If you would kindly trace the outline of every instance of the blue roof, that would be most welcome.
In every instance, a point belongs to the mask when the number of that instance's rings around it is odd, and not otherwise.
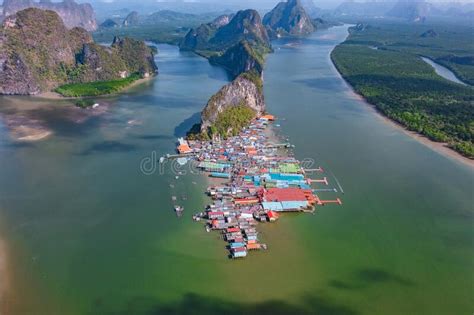
[[[262,207],[263,205],[264,210],[281,211],[283,210],[283,208],[280,202],[262,202]]]
[[[293,174],[275,173],[270,173],[269,175],[272,180],[292,181],[299,181],[304,180],[304,176],[300,174]]]
[[[285,210],[289,210],[300,209],[308,207],[308,202],[306,201],[282,201],[281,204],[283,209]]]

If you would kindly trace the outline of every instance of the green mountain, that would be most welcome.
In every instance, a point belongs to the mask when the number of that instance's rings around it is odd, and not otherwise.
[[[56,11],[62,19],[68,28],[81,27],[89,31],[93,31],[97,29],[97,25],[94,11],[91,5],[87,3],[78,4],[73,0],[65,0],[61,2],[55,2],[48,0],[40,0],[39,2],[32,0],[3,0],[3,16],[7,17],[14,14],[19,11],[32,7],[47,10]]]
[[[123,27],[132,26],[138,25],[140,21],[138,13],[139,12],[133,11],[132,12],[128,14],[122,23]]]
[[[286,2],[281,2],[271,11],[264,16],[263,23],[269,30],[270,35],[274,37],[277,36],[283,36],[288,35],[293,36],[306,35],[314,32],[316,28],[308,14],[306,12],[300,0],[289,0]]]
[[[253,70],[251,70],[241,74],[231,82],[223,87],[214,95],[209,100],[201,114],[201,123],[194,126],[192,130],[188,133],[188,138],[202,138],[207,139],[216,136],[226,137],[237,133],[250,122],[250,120],[264,113],[265,109],[265,105],[263,91],[263,83],[260,74]]]
[[[265,46],[251,45],[248,41],[243,40],[225,51],[224,54],[214,55],[209,58],[210,62],[221,66],[228,70],[233,77],[237,77],[241,73],[253,70],[260,74],[264,71],[263,70],[265,59],[265,55],[270,51]]]
[[[237,12],[228,23],[222,22],[223,17],[219,17],[213,22],[201,25],[195,29],[191,29],[185,37],[180,46],[181,49],[186,50],[200,51],[204,53],[225,52],[226,50],[244,40],[253,45],[259,45],[270,48],[270,41],[266,30],[262,23],[261,17],[256,10],[245,10]]]
[[[153,75],[156,71],[152,50],[143,42],[127,38],[123,39],[116,38],[111,46],[107,47],[96,44],[86,30],[79,28],[68,30],[59,16],[56,12],[33,8],[29,8],[18,12],[5,19],[0,29],[0,94],[35,94],[53,90],[62,84],[113,80],[123,78],[133,74],[144,76]]]
[[[103,28],[111,28],[118,27],[120,26],[120,22],[118,20],[114,19],[106,19],[102,24],[101,22],[100,27]]]
[[[268,34],[257,11],[253,10],[238,11],[234,16],[221,16],[210,23],[204,24],[195,29],[190,30],[181,44],[181,49],[194,51],[208,58],[211,63],[218,64],[227,69],[234,78],[234,80],[219,90],[208,102],[201,114],[201,123],[195,126],[190,132],[189,137],[207,138],[219,135],[225,137],[236,133],[253,118],[263,113],[265,108],[262,75],[266,54],[272,51]]]
[[[268,34],[257,11],[253,10],[245,10],[229,16],[225,15],[217,18],[211,23],[203,24],[196,28],[189,31],[180,45],[181,50],[191,50],[209,59],[211,63],[220,65],[227,69],[234,78],[246,71],[254,70],[261,75],[263,68],[265,55],[272,50]]]

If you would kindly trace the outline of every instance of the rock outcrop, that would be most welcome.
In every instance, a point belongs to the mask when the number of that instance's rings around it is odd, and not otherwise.
[[[138,12],[134,11],[133,11],[127,15],[122,24],[125,27],[138,25],[139,23],[139,17]]]
[[[112,28],[119,27],[119,23],[113,19],[106,19],[102,24],[101,22],[100,27],[103,28]]]
[[[202,25],[190,31],[180,45],[181,49],[194,51],[208,58],[211,63],[219,64],[227,69],[235,79],[230,83],[221,88],[208,102],[201,114],[201,123],[193,128],[189,135],[201,137],[215,136],[217,134],[224,136],[237,132],[248,120],[263,113],[265,109],[262,78],[265,56],[271,49],[270,39],[259,14],[254,10],[239,11],[235,16],[222,16],[210,23]]]
[[[244,40],[253,45],[261,45],[267,47],[271,46],[267,32],[257,11],[253,10],[245,10],[237,12],[227,24],[226,17],[207,24],[203,24],[197,28],[190,30],[179,47],[184,50],[190,50],[197,51],[204,50],[222,52]]]
[[[27,8],[37,8],[55,11],[62,19],[68,28],[80,27],[85,29],[88,31],[93,31],[97,29],[97,23],[96,23],[94,11],[91,5],[87,3],[81,4],[76,3],[74,0],[65,0],[62,2],[54,2],[47,0],[42,0],[38,2],[31,0],[3,0],[3,15],[5,18]]]
[[[226,69],[234,77],[236,77],[242,73],[252,70],[256,71],[260,74],[262,74],[264,65],[264,55],[267,51],[260,52],[246,41],[242,41],[237,44],[226,50],[224,54],[220,55],[212,56],[209,59],[211,63],[220,65]]]
[[[261,78],[257,73],[247,72],[242,74],[230,83],[221,88],[208,102],[201,115],[201,132],[206,132],[216,121],[220,113],[230,106],[237,106],[244,105],[254,110],[256,116],[262,114],[265,109]]]
[[[286,2],[281,2],[271,11],[264,16],[263,23],[269,30],[271,37],[288,35],[293,36],[298,36],[310,34],[316,30],[311,18],[309,16],[302,5],[300,0],[289,0]]]
[[[115,39],[111,47],[105,47],[94,43],[90,35],[84,28],[74,28],[69,31],[57,13],[53,11],[29,8],[7,17],[0,28],[0,94],[35,94],[52,90],[59,86],[67,83],[86,82],[117,79],[132,73],[140,73],[143,77],[155,73],[156,69],[151,49],[143,42],[130,39]]]
[[[234,14],[231,14],[227,15],[222,15],[218,17],[211,23],[216,29],[226,25],[230,23],[230,22],[234,16]]]

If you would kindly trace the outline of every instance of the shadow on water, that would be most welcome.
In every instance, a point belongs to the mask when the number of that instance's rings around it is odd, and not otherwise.
[[[416,284],[410,280],[395,274],[379,269],[363,269],[355,272],[355,282],[353,283],[343,281],[339,280],[333,280],[329,282],[329,285],[337,289],[348,290],[357,290],[366,288],[372,285],[380,284],[385,283],[391,283],[396,284],[408,287],[413,286]]]
[[[308,315],[312,314],[323,315],[356,315],[358,312],[348,307],[321,297],[306,295],[301,300],[301,305],[293,305],[280,300],[271,300],[255,303],[241,303],[226,301],[220,299],[207,297],[192,293],[187,293],[179,302],[161,304],[152,298],[140,297],[130,300],[122,310],[110,312],[103,310],[104,306],[101,300],[97,300],[94,304],[94,310],[88,315],[128,315],[132,314],[139,315],[182,315],[191,314],[220,315],[224,314],[229,315],[245,314],[272,315]]]
[[[181,137],[186,135],[186,134],[195,124],[200,122],[201,117],[201,113],[197,112],[185,120],[175,127],[174,132],[174,136],[177,137]]]
[[[137,150],[138,148],[136,145],[128,144],[116,141],[105,141],[91,145],[88,149],[82,151],[79,155],[90,155],[96,153],[112,153],[129,152]]]

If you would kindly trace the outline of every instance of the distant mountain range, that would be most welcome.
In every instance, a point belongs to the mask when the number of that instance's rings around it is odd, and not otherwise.
[[[209,21],[217,17],[219,14],[215,13],[195,14],[179,12],[168,10],[162,10],[154,12],[150,14],[140,14],[136,11],[124,11],[119,16],[113,15],[106,19],[100,25],[101,28],[121,27],[125,27],[141,25],[149,25],[147,26],[156,25],[170,24],[181,25],[198,25],[204,21]]]
[[[269,37],[258,12],[254,10],[244,10],[238,12],[234,15],[224,15],[217,18],[213,21],[207,24],[203,24],[196,28],[189,31],[180,46],[182,50],[205,51],[213,51],[222,52],[244,40],[255,46],[261,46],[270,47]]]
[[[3,6],[2,19],[14,14],[24,9],[33,7],[36,8],[55,11],[61,18],[68,28],[81,27],[89,31],[93,31],[97,29],[97,25],[93,8],[90,4],[85,3],[81,4],[76,3],[74,0],[65,0],[62,2],[53,2],[49,0],[41,0],[38,2],[31,0],[3,0]]]
[[[289,0],[285,2],[281,2],[272,10],[265,15],[263,19],[263,24],[268,28],[270,33],[278,36],[291,35],[305,35],[314,32],[316,28],[313,22],[303,6],[300,0]]]
[[[474,3],[461,3],[453,2],[433,3],[424,0],[374,1],[363,2],[347,1],[342,3],[333,11],[332,15],[336,17],[363,17],[380,18],[384,17],[393,18],[398,18],[416,22],[421,21],[431,17],[470,18],[474,18]]]

